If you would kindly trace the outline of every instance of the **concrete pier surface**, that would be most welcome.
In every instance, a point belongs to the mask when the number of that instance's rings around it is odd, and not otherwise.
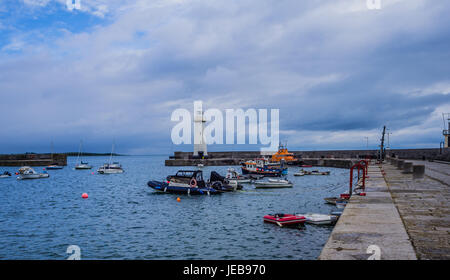
[[[368,174],[369,178],[366,182],[366,196],[362,196],[352,195],[351,198],[328,240],[319,257],[322,260],[361,260],[368,259],[373,253],[370,252],[370,246],[377,246],[380,250],[380,259],[395,259],[416,260],[416,255],[408,235],[404,227],[399,213],[395,205],[381,171],[380,166],[372,166],[369,166]]]
[[[419,259],[450,260],[450,164],[422,161],[407,161],[417,165],[425,165],[425,176],[415,180],[412,174],[405,174],[390,164],[384,164],[383,167],[386,174],[386,181],[395,204],[398,210],[416,253]]]
[[[370,245],[376,245],[380,250],[380,260],[396,260],[431,259],[446,260],[450,259],[450,164],[413,160],[405,160],[403,164],[410,163],[418,167],[425,166],[425,175],[418,179],[416,174],[399,169],[397,161],[393,161],[392,164],[371,165],[366,183],[366,196],[353,195],[334,229],[319,258],[323,260],[330,259],[342,260],[361,259],[368,259],[372,254],[368,249]]]

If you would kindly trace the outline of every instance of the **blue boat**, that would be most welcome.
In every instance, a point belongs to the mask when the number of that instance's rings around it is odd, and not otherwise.
[[[154,181],[152,180],[147,183],[148,186],[158,191],[177,194],[181,194],[202,195],[210,195],[222,193],[223,192],[210,187],[203,187],[205,188],[198,187],[176,186],[171,186],[166,182]]]
[[[284,167],[284,163],[279,164],[277,163],[269,163],[267,159],[259,158],[259,159],[247,161],[242,163],[242,174],[246,175],[247,174],[251,174],[262,175],[266,177],[279,177],[284,176],[288,174],[288,168]]]
[[[148,186],[158,191],[170,193],[183,194],[200,194],[198,195],[204,194],[208,195],[217,194],[224,192],[227,192],[235,190],[235,188],[227,184],[223,177],[213,171],[209,182],[205,182],[203,178],[203,174],[201,170],[180,170],[175,175],[171,175],[167,177],[165,182],[156,181],[152,180],[147,183]]]

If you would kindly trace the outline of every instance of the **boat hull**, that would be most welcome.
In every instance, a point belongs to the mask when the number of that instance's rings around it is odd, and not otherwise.
[[[20,175],[16,178],[19,180],[28,180],[37,179],[48,178],[50,177],[49,174],[31,174],[29,175]]]
[[[59,170],[65,168],[61,166],[47,166],[46,169],[49,170]]]
[[[169,186],[169,184],[163,182],[155,181],[150,181],[146,184],[150,187],[155,190],[162,192],[177,194],[201,195],[210,195],[222,193],[222,192],[212,188],[201,188],[193,187],[173,186]]]
[[[119,174],[124,173],[124,170],[120,169],[99,169],[98,172],[100,174]]]
[[[286,226],[293,226],[305,224],[306,218],[302,216],[298,216],[290,214],[277,214],[275,215],[267,215],[263,217],[264,222],[276,224],[281,227]]]
[[[74,167],[76,168],[74,169],[79,170],[87,170],[92,169],[92,166],[86,165],[79,165]]]
[[[249,174],[262,175],[266,177],[281,177],[282,173],[281,171],[274,171],[264,170],[258,171],[250,170],[246,168],[242,167],[242,172],[244,175]]]
[[[314,214],[308,213],[306,214],[295,214],[298,216],[304,216],[306,219],[306,223],[310,224],[321,225],[331,225],[335,224],[337,220],[337,216],[333,215],[318,214]]]

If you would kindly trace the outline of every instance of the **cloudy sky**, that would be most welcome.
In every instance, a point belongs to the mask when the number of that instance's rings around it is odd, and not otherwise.
[[[49,151],[51,141],[56,151],[76,151],[82,138],[88,151],[108,152],[115,138],[118,153],[141,154],[160,154],[193,149],[188,145],[174,146],[170,137],[172,128],[176,123],[170,121],[171,113],[178,108],[193,109],[193,100],[203,100],[205,108],[216,108],[223,110],[230,108],[280,108],[280,139],[288,142],[290,150],[329,149],[365,149],[367,136],[371,148],[377,147],[383,125],[389,126],[391,148],[426,147],[439,147],[443,126],[442,114],[450,111],[450,2],[445,0],[381,0],[381,10],[367,9],[366,0],[263,0],[216,1],[178,0],[80,0],[81,9],[67,9],[66,0],[0,0],[0,153],[41,152]],[[230,149],[232,147],[214,146],[212,150]],[[235,147],[257,150],[259,146]]]

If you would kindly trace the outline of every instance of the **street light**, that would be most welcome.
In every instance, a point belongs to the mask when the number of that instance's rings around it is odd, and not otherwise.
[[[369,144],[368,146],[369,140],[369,138],[367,137],[365,137],[366,141],[366,148],[368,151],[369,148]]]

